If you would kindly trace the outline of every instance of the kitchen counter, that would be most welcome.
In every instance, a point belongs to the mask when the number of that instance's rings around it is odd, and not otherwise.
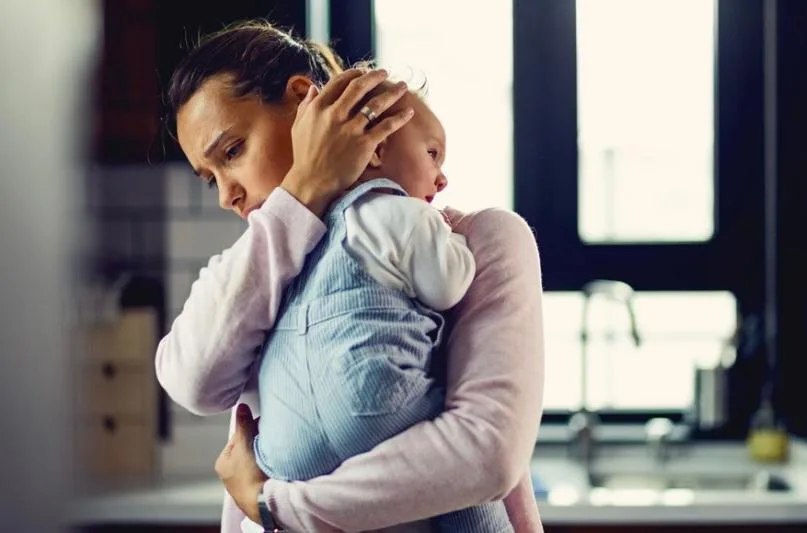
[[[722,491],[612,491],[590,488],[584,470],[575,462],[566,457],[565,446],[538,444],[532,463],[533,473],[547,489],[539,504],[543,522],[548,525],[577,524],[641,524],[645,523],[694,524],[807,524],[807,442],[793,441],[789,463],[781,465],[767,466],[751,462],[742,443],[682,444],[672,449],[672,457],[664,468],[668,471],[751,473],[764,469],[787,481],[792,490],[786,492]],[[114,524],[209,525],[219,522],[223,489],[215,479],[198,480],[161,480],[137,487],[121,488],[102,496],[89,496],[76,502],[72,508],[72,522],[77,525]],[[642,445],[609,445],[601,448],[592,469],[604,470],[659,469]]]
[[[601,453],[605,456],[594,462],[593,470],[603,472],[629,472],[708,473],[753,474],[764,470],[778,476],[789,484],[791,490],[784,492],[760,492],[748,490],[729,490],[707,491],[676,489],[664,491],[648,490],[630,490],[612,491],[590,487],[586,474],[579,464],[556,453],[541,453],[540,447],[533,459],[532,471],[549,490],[546,499],[538,502],[544,524],[631,524],[654,523],[695,524],[807,524],[807,446],[796,442],[787,465],[762,465],[749,460],[743,444],[706,444],[684,445],[673,452],[677,454],[665,468],[657,466],[643,446],[616,446]]]

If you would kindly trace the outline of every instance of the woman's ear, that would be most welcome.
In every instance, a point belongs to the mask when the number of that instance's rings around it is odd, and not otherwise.
[[[381,168],[383,155],[386,150],[387,139],[380,142],[374,152],[368,164],[368,167],[373,168]]]
[[[286,88],[286,96],[297,104],[303,100],[307,94],[310,86],[313,85],[313,81],[305,76],[301,75],[293,75],[288,80]]]

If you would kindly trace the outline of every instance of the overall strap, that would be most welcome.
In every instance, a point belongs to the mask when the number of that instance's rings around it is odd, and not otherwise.
[[[326,225],[330,227],[333,221],[343,216],[344,211],[358,199],[365,194],[371,191],[380,189],[389,190],[401,196],[407,196],[406,192],[396,183],[386,178],[377,178],[360,184],[347,192],[333,203],[329,209],[325,217]]]

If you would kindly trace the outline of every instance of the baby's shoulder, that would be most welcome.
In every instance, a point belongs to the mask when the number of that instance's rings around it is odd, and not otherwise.
[[[439,216],[439,211],[423,200],[406,196],[377,192],[370,192],[357,199],[348,209],[349,213],[360,220],[375,224],[390,225],[397,227],[414,225],[425,216]]]

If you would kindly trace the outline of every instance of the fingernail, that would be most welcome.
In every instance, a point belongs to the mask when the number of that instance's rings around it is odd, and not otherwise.
[[[387,70],[382,68],[383,69],[378,69],[377,71],[385,77],[389,76]]]
[[[405,116],[409,117],[415,114],[413,113],[415,112],[413,108],[408,108],[405,112]]]

